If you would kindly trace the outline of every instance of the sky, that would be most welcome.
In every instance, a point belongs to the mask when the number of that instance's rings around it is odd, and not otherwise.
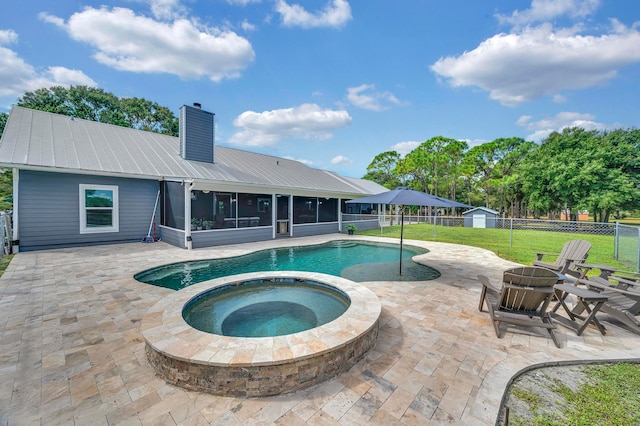
[[[216,114],[216,144],[297,160],[313,167],[334,171],[350,177],[362,177],[375,155],[392,149],[404,155],[424,141],[437,136],[463,140],[472,146],[504,137],[520,137],[540,143],[551,132],[574,126],[602,130],[640,127],[640,1],[634,0],[439,0],[30,0],[7,2],[0,17],[0,112],[7,112],[25,92],[44,87],[82,85],[96,87],[120,97],[141,97],[169,108],[177,115],[181,105],[202,104],[202,108]]]

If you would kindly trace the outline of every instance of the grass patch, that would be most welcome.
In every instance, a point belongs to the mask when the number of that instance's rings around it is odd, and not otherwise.
[[[530,390],[519,387],[512,390],[513,396],[526,403],[530,410],[535,413],[537,412],[542,402],[542,396]]]
[[[640,425],[640,364],[624,362],[592,365],[543,368],[537,371],[532,371],[520,377],[510,386],[507,406],[511,407],[509,415],[509,424],[517,426],[531,425],[542,426],[560,425],[573,426],[583,426],[592,425],[607,426]],[[502,418],[498,423],[503,424]]]
[[[625,264],[615,259],[614,236],[529,230],[515,230],[512,237],[509,229],[457,227],[435,226],[435,241],[462,244],[487,249],[497,254],[499,257],[525,265],[531,265],[536,258],[536,253],[558,254],[567,241],[578,239],[588,240],[592,245],[587,263],[603,264],[615,267],[619,269],[631,271],[635,265]],[[417,240],[434,241],[434,226],[430,224],[410,224],[404,227],[404,238]],[[400,225],[395,225],[384,229],[382,236],[393,238],[400,238]],[[381,236],[380,229],[358,232],[363,235]],[[556,256],[545,255],[543,261],[554,263]],[[599,270],[592,270],[592,274],[598,274]]]
[[[2,276],[2,275],[7,268],[14,256],[13,254],[9,255],[5,255],[1,257],[0,258],[0,276]]]
[[[624,219],[620,219],[616,221],[620,223],[621,224],[636,226],[640,226],[640,218],[626,218]]]
[[[583,370],[589,379],[577,392],[566,389],[560,384],[567,403],[567,407],[564,414],[565,424],[570,425],[635,425],[640,424],[640,368],[638,364],[621,363],[612,365],[594,366],[584,366]]]

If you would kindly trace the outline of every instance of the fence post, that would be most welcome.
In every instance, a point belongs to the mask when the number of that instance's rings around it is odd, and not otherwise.
[[[434,242],[438,241],[437,240],[436,233],[436,219],[434,219]]]
[[[638,228],[638,240],[637,253],[637,257],[636,272],[640,272],[640,228]]]
[[[7,221],[5,217],[5,211],[0,214],[0,232],[2,244],[2,250],[0,253],[0,257],[10,254],[10,243],[9,245],[10,238],[7,231]],[[9,250],[6,249],[9,248]]]
[[[616,221],[613,230],[613,257],[616,261],[620,255],[620,253],[618,253],[618,247],[620,235],[620,222]]]
[[[512,248],[513,236],[513,218],[510,218],[510,248]]]

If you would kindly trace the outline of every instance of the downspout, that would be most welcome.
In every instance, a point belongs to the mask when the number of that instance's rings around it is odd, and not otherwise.
[[[341,198],[338,198],[338,207],[337,205],[338,213],[338,230],[341,234],[343,231],[343,225],[342,220],[343,220],[341,208],[342,204]]]
[[[15,254],[15,253],[19,253],[19,211],[18,207],[19,199],[19,169],[13,167],[12,171],[13,183],[13,195],[12,234],[12,243],[11,252]]]
[[[184,185],[185,190],[184,201],[185,223],[185,238],[184,245],[186,249],[191,250],[192,248],[191,219],[191,190],[193,185],[193,181],[187,184],[186,181]]]

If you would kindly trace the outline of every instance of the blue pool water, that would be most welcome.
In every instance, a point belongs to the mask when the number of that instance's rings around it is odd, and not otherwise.
[[[203,281],[235,274],[264,271],[281,271],[286,270],[324,273],[349,279],[356,282],[390,280],[428,280],[437,278],[441,275],[437,270],[411,261],[412,257],[428,251],[414,246],[405,246],[403,250],[402,276],[399,275],[399,245],[339,240],[319,245],[299,246],[264,250],[237,257],[184,262],[166,265],[148,270],[135,275],[135,279],[142,282],[178,290]]]
[[[317,327],[332,321],[344,313],[350,304],[348,297],[337,290],[318,283],[289,279],[272,279],[268,280],[254,280],[237,285],[226,285],[205,293],[185,306],[182,316],[188,324],[201,331],[221,335],[239,337],[264,337],[291,334]]]

